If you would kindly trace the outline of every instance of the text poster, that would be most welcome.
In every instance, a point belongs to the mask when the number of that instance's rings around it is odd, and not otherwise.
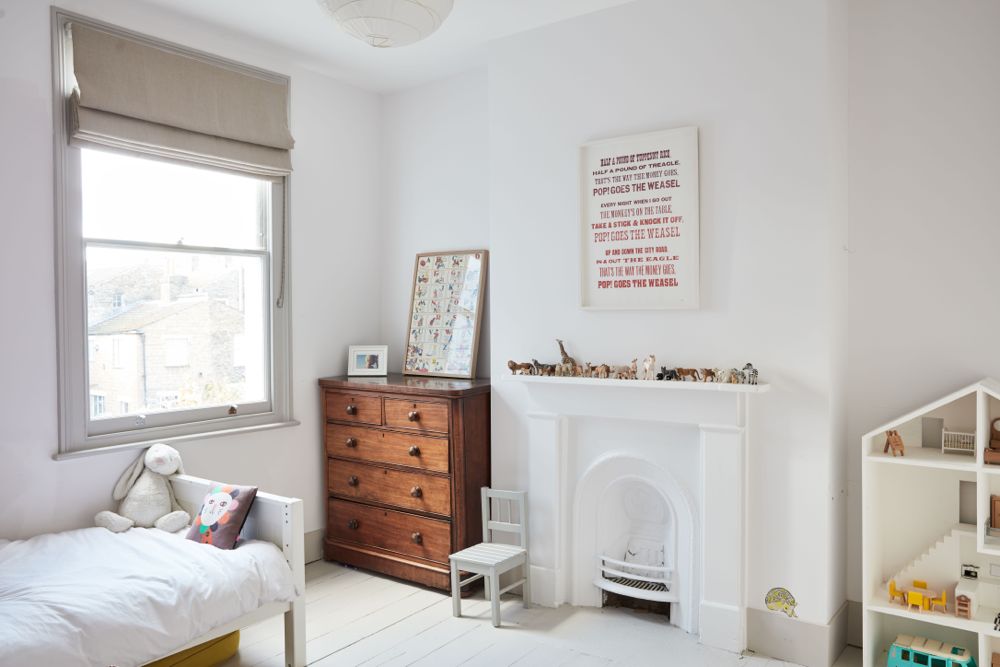
[[[582,225],[583,229],[582,272],[582,304],[585,309],[650,309],[695,308],[699,307],[699,199],[698,132],[696,126],[590,143],[581,148]]]

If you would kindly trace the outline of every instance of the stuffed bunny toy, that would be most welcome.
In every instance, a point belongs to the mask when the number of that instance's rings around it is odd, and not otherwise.
[[[171,474],[183,472],[180,454],[172,447],[159,443],[151,446],[122,474],[113,491],[114,500],[120,501],[118,512],[102,511],[95,516],[95,524],[116,533],[125,531],[133,526],[158,528],[170,532],[175,532],[187,526],[190,520],[188,513],[181,509],[177,502],[168,478]]]

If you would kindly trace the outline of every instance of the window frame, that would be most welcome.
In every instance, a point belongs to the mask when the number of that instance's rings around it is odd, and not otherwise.
[[[142,447],[154,442],[174,442],[299,424],[291,414],[291,326],[287,251],[290,184],[291,175],[276,177],[228,169],[224,171],[270,181],[270,221],[265,248],[266,306],[267,385],[269,397],[265,402],[241,404],[234,416],[229,405],[98,420],[90,420],[85,245],[82,225],[81,148],[70,145],[67,97],[74,86],[65,27],[70,23],[78,23],[99,28],[210,63],[249,72],[257,76],[287,81],[286,77],[133,32],[52,7],[52,53],[54,145],[54,208],[59,444],[55,459],[106,451]],[[201,252],[203,247],[163,245],[163,251]],[[164,159],[138,152],[124,151],[128,155],[149,159]],[[171,160],[176,163],[197,168],[207,168],[202,163]]]

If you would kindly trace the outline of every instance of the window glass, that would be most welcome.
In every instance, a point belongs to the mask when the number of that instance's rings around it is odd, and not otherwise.
[[[917,665],[928,665],[929,661],[929,657],[925,654],[914,652],[913,655],[913,663]]]
[[[82,183],[82,219],[84,236],[90,238],[204,246],[260,249],[266,246],[266,227],[261,220],[262,200],[268,199],[269,181],[192,166],[174,164],[122,154],[83,149],[81,153]]]

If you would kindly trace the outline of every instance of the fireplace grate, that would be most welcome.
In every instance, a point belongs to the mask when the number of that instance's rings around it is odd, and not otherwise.
[[[619,576],[617,577],[605,577],[606,580],[619,585],[637,589],[641,591],[658,592],[667,592],[668,588],[665,582],[643,581]]]

